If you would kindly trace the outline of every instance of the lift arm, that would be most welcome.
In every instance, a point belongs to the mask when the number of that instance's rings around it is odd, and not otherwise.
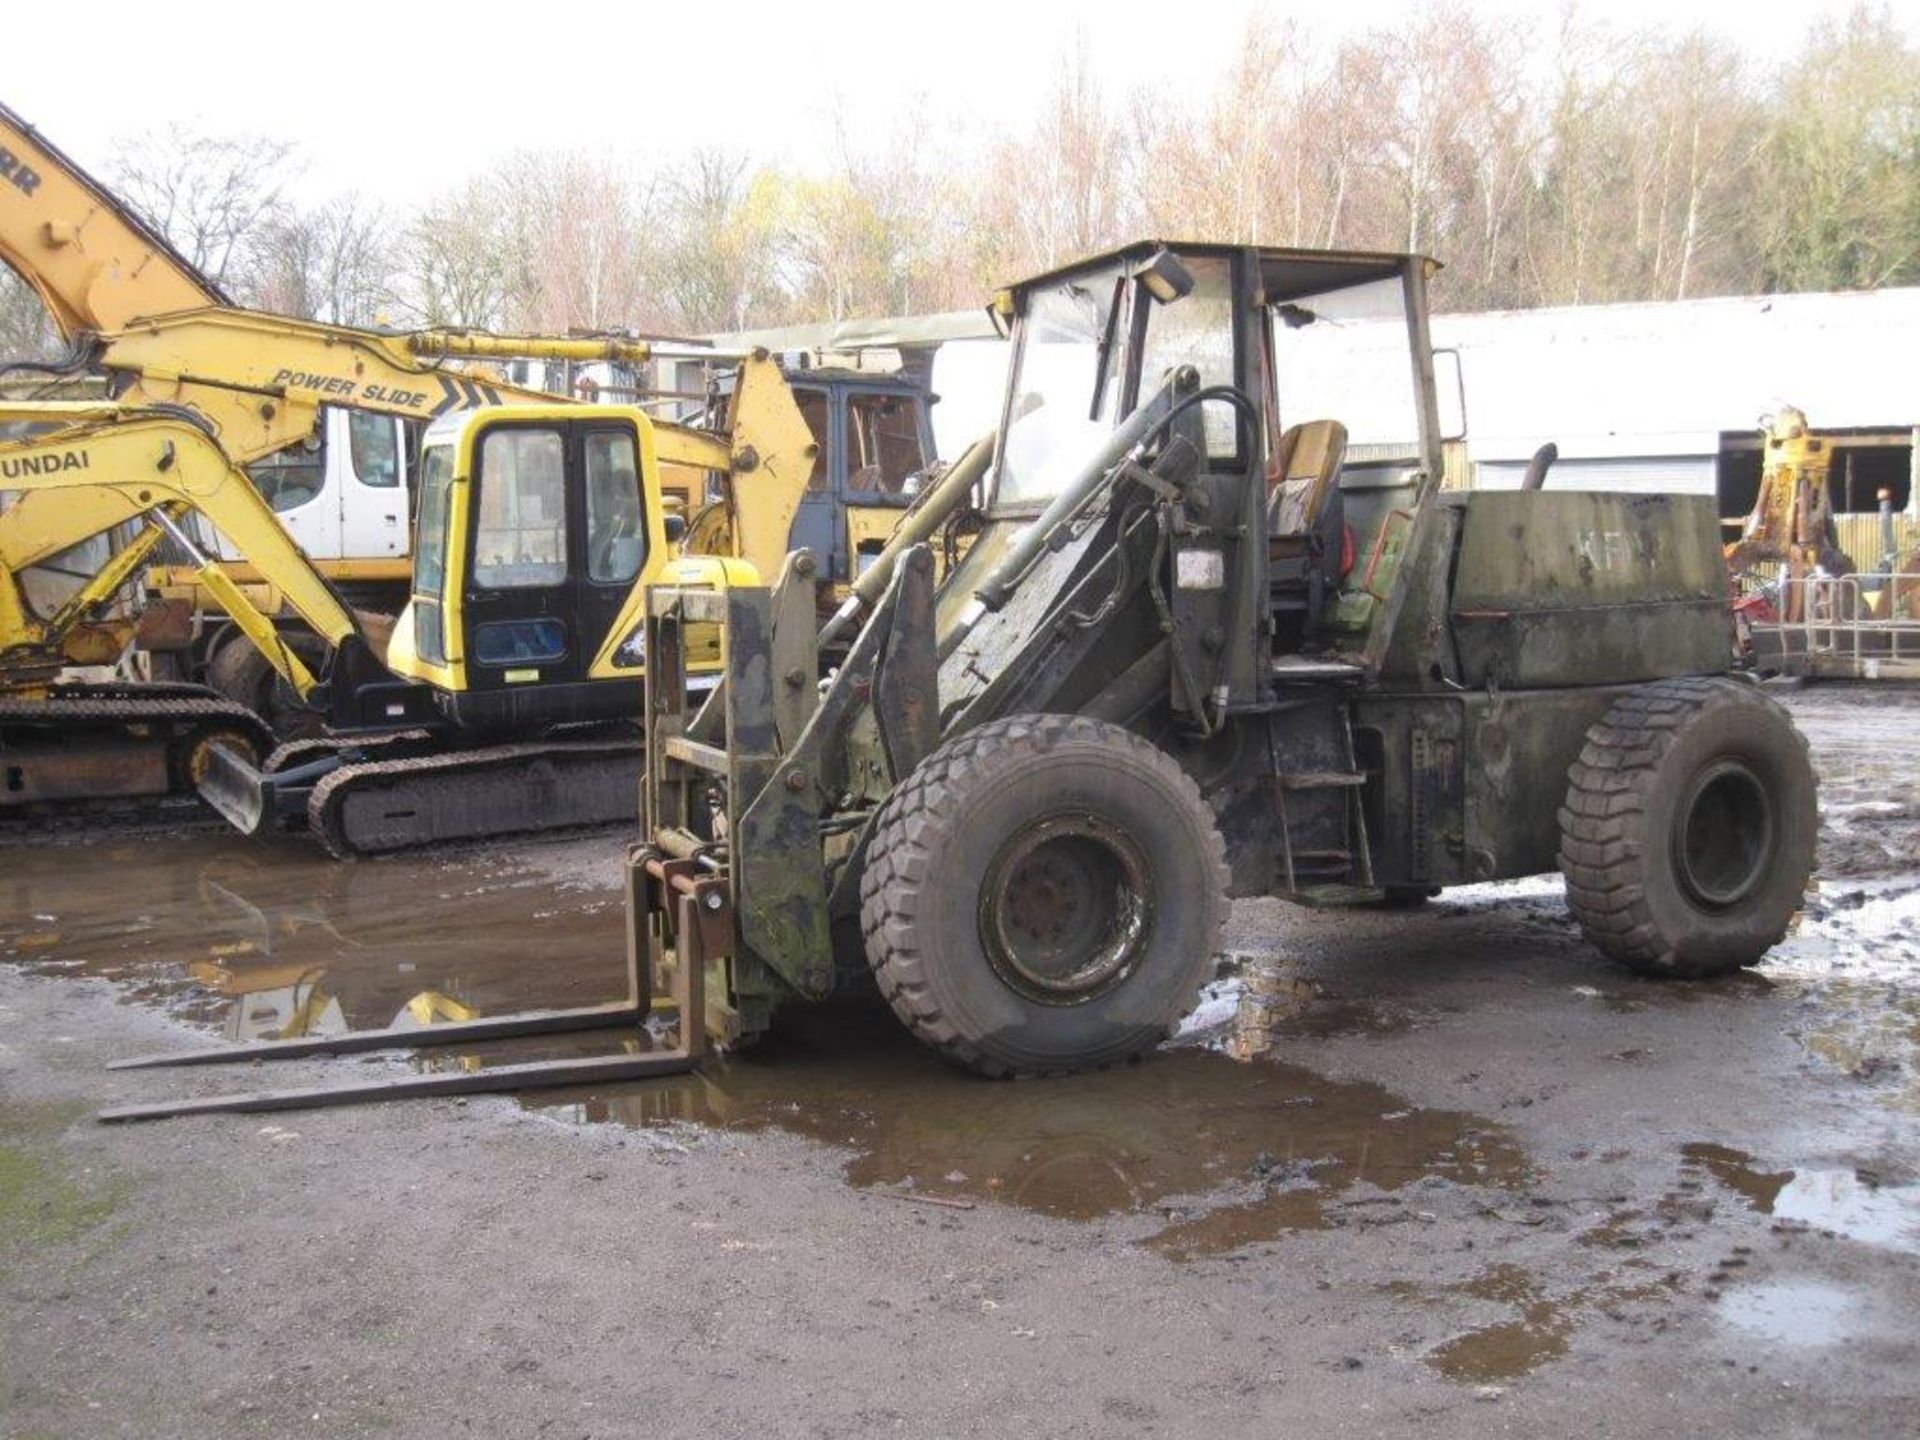
[[[246,559],[271,577],[304,621],[335,647],[357,632],[356,622],[248,480],[207,433],[184,417],[99,405],[0,405],[0,419],[27,420],[52,427],[28,439],[0,442],[0,485],[24,495],[82,495],[92,507],[117,510],[122,520],[144,516],[193,555],[201,582],[297,692],[307,696],[318,682],[291,649],[281,643],[271,618],[261,614],[215,560],[200,555],[177,521],[188,509],[204,516],[232,541]],[[15,568],[0,559],[0,656],[36,656],[59,637],[56,629],[67,612],[103,600],[129,573],[120,563],[112,564],[52,621],[39,621],[26,606]]]

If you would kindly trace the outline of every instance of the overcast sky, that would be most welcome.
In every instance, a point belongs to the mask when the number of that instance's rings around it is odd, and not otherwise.
[[[378,3],[310,7],[175,0],[169,7],[91,0],[80,6],[24,6],[7,18],[7,50],[13,58],[3,99],[87,167],[104,170],[115,136],[177,121],[215,132],[262,131],[297,143],[308,165],[296,192],[307,201],[354,189],[404,207],[519,149],[573,146],[666,156],[707,142],[801,165],[822,163],[831,152],[837,113],[861,145],[881,146],[893,117],[911,108],[928,112],[936,139],[957,145],[1030,115],[1065,50],[1082,36],[1102,81],[1117,94],[1142,83],[1203,89],[1228,64],[1247,15],[1298,16],[1317,31],[1395,23],[1409,12],[1407,0],[1341,0],[1337,6],[1269,0],[1201,0],[1135,5],[1116,0],[719,0],[715,3],[430,4]],[[1580,12],[1623,24],[1709,25],[1769,59],[1793,52],[1814,17],[1847,10],[1846,0],[1585,0]],[[1553,25],[1560,6],[1484,0],[1478,10]],[[1920,33],[1920,0],[1893,0],[1887,7],[1910,34]]]

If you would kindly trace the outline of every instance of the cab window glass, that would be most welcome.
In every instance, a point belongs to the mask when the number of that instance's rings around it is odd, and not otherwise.
[[[567,532],[563,440],[559,431],[512,428],[491,430],[483,439],[477,484],[477,514],[473,576],[475,585],[492,589],[552,586],[566,579]]]
[[[1231,263],[1227,258],[1188,256],[1183,260],[1195,283],[1191,293],[1169,302],[1149,305],[1140,373],[1140,398],[1143,403],[1160,389],[1170,372],[1185,364],[1196,368],[1201,388],[1232,385],[1235,381],[1232,276]],[[1206,448],[1210,459],[1233,459],[1237,453],[1236,411],[1225,403],[1209,403],[1202,406]]]
[[[588,540],[588,572],[591,580],[603,583],[627,583],[639,574],[647,551],[634,438],[628,431],[590,431],[584,439]]]
[[[889,497],[905,497],[907,479],[925,468],[927,460],[921,441],[918,403],[913,397],[889,394],[854,394],[848,400],[849,458],[849,491]]]
[[[399,428],[393,417],[355,410],[347,415],[351,458],[354,471],[361,483],[374,488],[395,488],[401,483],[402,471],[398,434]]]
[[[247,466],[246,471],[254,486],[276,513],[285,513],[311,502],[319,495],[324,483],[324,446],[316,438],[265,457]]]
[[[829,436],[830,410],[827,393],[823,391],[796,388],[793,393],[798,407],[809,428],[814,443],[814,453],[806,490],[815,493],[824,492],[828,486],[826,459],[830,446]]]
[[[1421,433],[1419,395],[1415,384],[1403,281],[1394,277],[1333,290],[1293,296],[1271,308],[1270,331],[1274,356],[1281,423],[1288,426],[1318,419],[1338,419],[1348,430],[1347,458],[1417,459]]]
[[[433,596],[439,593],[444,576],[450,499],[453,447],[449,443],[427,447],[423,459],[422,499],[419,518],[414,591]]]

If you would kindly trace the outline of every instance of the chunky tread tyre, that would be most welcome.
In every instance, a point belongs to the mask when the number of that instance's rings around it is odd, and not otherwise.
[[[1614,960],[1646,976],[1661,978],[1704,978],[1754,964],[1782,938],[1802,899],[1813,862],[1818,819],[1816,785],[1806,742],[1781,706],[1752,686],[1723,676],[1666,680],[1641,687],[1618,700],[1588,733],[1560,812],[1560,864],[1570,908],[1590,942]],[[1769,842],[1756,848],[1750,890],[1724,905],[1708,905],[1690,890],[1677,855],[1677,814],[1711,766],[1735,765],[1767,794]]]
[[[1212,970],[1228,908],[1226,847],[1195,782],[1163,750],[1121,728],[1082,717],[1035,714],[1005,718],[968,732],[936,749],[889,797],[877,818],[861,886],[861,921],[868,959],[883,997],[915,1036],[965,1067],[992,1077],[1062,1073],[1110,1065],[1157,1044],[1193,1006]],[[1107,819],[1124,824],[1153,860],[1156,888],[1165,892],[1143,955],[1111,990],[1076,1004],[1045,1004],[1019,994],[996,973],[967,910],[977,905],[988,856],[1051,806],[1097,810],[1103,785],[1120,795]]]

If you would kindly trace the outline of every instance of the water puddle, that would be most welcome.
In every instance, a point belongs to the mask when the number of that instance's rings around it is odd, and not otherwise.
[[[1571,1317],[1555,1303],[1542,1301],[1525,1306],[1521,1318],[1495,1323],[1463,1333],[1439,1345],[1423,1357],[1431,1367],[1449,1379],[1475,1384],[1517,1379],[1566,1353],[1574,1327]]]
[[[1789,1280],[1739,1288],[1727,1292],[1719,1302],[1719,1316],[1725,1324],[1752,1336],[1778,1344],[1806,1347],[1823,1347],[1837,1344],[1849,1338],[1851,1318],[1856,1305],[1854,1298],[1835,1286],[1813,1281]]]
[[[1159,1226],[1145,1242],[1178,1259],[1221,1253],[1297,1230],[1343,1222],[1343,1208],[1401,1209],[1396,1193],[1422,1178],[1511,1189],[1527,1182],[1523,1154],[1499,1126],[1462,1112],[1418,1109],[1379,1085],[1331,1081],[1300,1068],[1271,1062],[1242,1063],[1210,1050],[1175,1050],[1138,1065],[1033,1084],[987,1084],[957,1071],[907,1036],[887,1012],[821,1016],[690,1075],[607,1092],[527,1094],[521,1103],[574,1120],[650,1127],[685,1121],[722,1129],[785,1131],[846,1149],[848,1183],[967,1204],[997,1203],[1076,1221],[1147,1211]]]
[[[1687,1173],[1702,1173],[1742,1198],[1752,1211],[1770,1216],[1786,1226],[1820,1231],[1862,1243],[1920,1253],[1920,1183],[1887,1183],[1875,1173],[1856,1168],[1806,1167],[1782,1170],[1767,1169],[1745,1152],[1709,1142],[1684,1145],[1681,1188],[1688,1188]]]
[[[1664,1281],[1624,1283],[1601,1280],[1562,1296],[1550,1295],[1539,1278],[1518,1265],[1498,1262],[1464,1281],[1429,1292],[1402,1281],[1382,1288],[1400,1298],[1446,1304],[1450,1297],[1462,1297],[1505,1312],[1444,1339],[1421,1353],[1422,1361],[1443,1376],[1462,1383],[1486,1384],[1516,1380],[1567,1353],[1584,1311],[1596,1307],[1617,1315],[1623,1304],[1666,1298],[1672,1286]]]
[[[1526,1160],[1502,1128],[1467,1112],[1422,1109],[1378,1085],[1333,1082],[1298,1067],[1257,1059],[1288,1035],[1392,1032],[1407,1020],[1266,968],[1250,967],[1221,993],[1224,1023],[1146,1064],[1040,1084],[988,1084],[958,1072],[911,1039],[884,1008],[806,1014],[747,1053],[715,1059],[694,1075],[589,1093],[531,1092],[525,1105],[576,1119],[648,1126],[687,1122],[720,1129],[776,1129],[846,1148],[848,1182],[966,1204],[999,1203],[1075,1220],[1145,1212],[1154,1222],[1147,1243],[1179,1259],[1220,1253],[1301,1229],[1413,1219],[1400,1194],[1416,1180],[1512,1188],[1526,1183]],[[338,865],[297,841],[263,846],[233,837],[200,834],[12,851],[0,884],[0,958],[32,971],[111,978],[136,997],[239,1042],[440,1023],[525,1009],[599,1004],[624,994],[624,921],[617,883],[617,847],[602,839],[513,846],[511,858],[478,850]],[[444,1051],[420,1064],[461,1068],[646,1045],[644,1035],[597,1032]]]
[[[513,862],[479,852],[341,864],[296,841],[264,845],[224,834],[9,850],[0,881],[0,957],[32,972],[103,977],[182,1019],[215,1027],[230,1041],[282,1038],[440,1021],[542,1006],[594,1004],[624,995],[624,920],[617,891],[556,885],[554,871],[590,841],[517,847]]]
[[[1205,1044],[1241,1060],[1263,1057],[1288,1040],[1353,1035],[1394,1035],[1412,1029],[1412,1017],[1371,1000],[1338,993],[1318,981],[1295,974],[1269,957],[1240,957],[1226,965],[1229,973],[1209,986],[1178,1038],[1179,1042]]]

